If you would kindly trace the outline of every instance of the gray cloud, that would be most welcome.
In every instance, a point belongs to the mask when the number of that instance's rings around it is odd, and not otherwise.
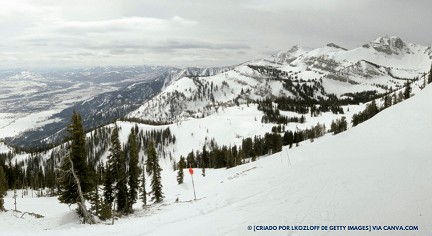
[[[369,0],[330,0],[326,1],[316,0],[305,1],[295,0],[240,0],[236,1],[222,0],[217,1],[203,0],[120,0],[66,1],[44,0],[16,0],[2,5],[0,12],[0,67],[16,67],[53,65],[57,66],[135,64],[144,63],[148,64],[193,65],[228,65],[263,57],[280,50],[285,50],[296,44],[308,47],[317,47],[333,42],[348,48],[357,47],[384,34],[401,36],[405,41],[428,45],[432,45],[432,33],[428,29],[432,16],[429,12],[432,7],[432,2],[424,0],[412,1],[392,0],[375,1]]]
[[[150,48],[164,50],[180,50],[197,49],[220,50],[225,50],[223,49],[230,50],[245,49],[249,49],[250,47],[248,45],[235,43],[213,43],[201,41],[187,40],[180,41],[174,40],[167,40],[169,41],[155,43],[148,48]]]

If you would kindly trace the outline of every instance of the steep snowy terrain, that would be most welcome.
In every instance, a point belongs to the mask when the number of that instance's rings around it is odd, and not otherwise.
[[[189,176],[185,176],[185,184],[177,185],[174,173],[165,164],[162,178],[166,198],[163,204],[153,205],[126,218],[119,219],[114,226],[102,225],[91,226],[78,224],[72,212],[64,205],[59,205],[54,198],[18,198],[18,208],[44,214],[45,218],[39,219],[10,212],[0,214],[0,226],[4,235],[175,235],[348,235],[430,235],[432,231],[432,190],[431,185],[432,173],[429,169],[432,165],[430,135],[432,131],[432,86],[429,85],[414,97],[383,111],[370,120],[335,136],[328,135],[311,143],[306,143],[297,148],[289,149],[285,147],[282,152],[262,158],[255,162],[228,169],[208,170],[205,178],[200,175],[200,170],[195,170],[194,177],[198,201],[192,201],[193,195]],[[248,226],[274,226],[418,226],[418,231],[299,231],[271,231],[255,232],[248,230]],[[6,199],[6,208],[12,209],[11,192]],[[180,203],[173,203],[177,197]],[[198,119],[195,125],[201,125]]]
[[[131,118],[167,122],[171,122],[208,116],[228,107],[247,103],[267,97],[286,97],[308,99],[326,99],[333,94],[340,98],[353,98],[357,92],[369,92],[379,94],[402,88],[407,80],[421,76],[430,69],[432,51],[430,47],[403,42],[400,38],[383,36],[358,48],[349,50],[331,43],[324,47],[311,50],[295,46],[287,51],[280,52],[268,58],[248,62],[234,67],[212,68],[185,68],[181,69],[168,67],[101,67],[88,69],[44,71],[0,71],[0,139],[7,138],[7,143],[16,145],[35,146],[60,140],[64,135],[64,129],[74,109],[83,115],[88,130],[126,115]]]
[[[246,103],[252,100],[281,96],[294,98],[311,99],[327,98],[331,95],[335,95],[340,98],[354,97],[353,93],[370,92],[381,94],[402,88],[408,79],[414,79],[422,76],[430,70],[432,59],[432,48],[414,44],[407,44],[397,37],[383,36],[361,47],[349,50],[331,43],[324,47],[312,50],[308,50],[295,46],[287,51],[278,53],[269,58],[244,63],[229,70],[214,76],[204,77],[184,77],[179,80],[174,80],[166,89],[136,110],[130,113],[129,117],[166,122],[175,122],[193,117],[200,117],[209,115],[222,108]]]
[[[210,76],[227,70],[230,68],[218,67],[200,68],[196,67],[184,68],[179,68],[159,66],[126,66],[122,67],[100,67],[85,69],[73,69],[38,71],[0,71],[0,139],[6,138],[9,144],[30,147],[60,141],[64,135],[64,129],[69,122],[73,109],[82,114],[87,129],[91,129],[122,117],[139,107],[143,103],[161,91],[172,80],[177,80],[185,76]]]
[[[167,158],[163,160],[166,169],[173,170],[173,165],[179,161],[180,156],[186,157],[191,152],[201,151],[204,145],[208,146],[212,140],[218,145],[235,146],[233,145],[241,146],[243,139],[250,138],[263,135],[270,132],[275,125],[271,123],[266,124],[261,122],[263,116],[262,112],[257,110],[257,104],[252,104],[229,107],[203,118],[193,118],[172,124],[158,126],[122,121],[115,122],[120,129],[120,141],[126,144],[131,128],[137,126],[140,131],[145,131],[163,130],[169,128],[171,133],[176,137],[176,142],[165,147],[165,150]],[[294,131],[307,129],[319,124],[323,124],[329,129],[333,120],[339,119],[342,115],[327,112],[315,117],[307,117],[305,123],[290,123],[285,126],[285,130],[289,130]],[[365,109],[365,104],[360,105],[352,105],[344,107],[345,112],[344,116],[350,121],[353,115]],[[40,154],[42,163],[50,159],[53,152],[62,152],[63,146],[58,146]],[[15,155],[12,159],[12,163],[23,161],[31,157],[31,153],[21,153]],[[108,145],[101,154],[103,161],[108,155]],[[13,150],[11,148],[3,144],[3,152],[8,152]],[[283,112],[283,114],[292,115],[298,114],[291,112]],[[105,128],[109,127],[114,128],[113,123],[102,127]],[[87,134],[89,138],[94,131]],[[143,156],[145,151],[142,151]]]

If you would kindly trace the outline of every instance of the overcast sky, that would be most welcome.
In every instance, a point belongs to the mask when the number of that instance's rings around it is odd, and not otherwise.
[[[412,42],[425,45],[432,45],[432,1],[371,0],[201,0],[6,0],[0,7],[0,68],[20,68],[122,65],[135,65],[212,66],[234,65],[249,60],[265,57],[281,50],[286,50],[297,44],[311,48],[323,46],[329,42],[333,42],[347,48],[358,47],[384,34],[400,36],[405,42]]]

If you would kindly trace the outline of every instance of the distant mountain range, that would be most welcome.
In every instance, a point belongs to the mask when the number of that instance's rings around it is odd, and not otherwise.
[[[205,116],[216,112],[219,108],[267,97],[278,97],[282,96],[300,99],[324,99],[335,96],[341,99],[353,97],[357,93],[382,94],[403,87],[407,80],[422,76],[430,70],[432,59],[432,48],[415,44],[407,44],[398,37],[383,36],[358,48],[349,50],[330,42],[325,47],[314,49],[305,49],[299,46],[295,46],[286,51],[282,51],[268,58],[247,62],[228,70],[213,76],[196,78],[186,77],[171,81],[169,86],[159,94],[128,115],[130,117],[167,122],[174,122],[193,117]]]
[[[398,37],[382,36],[360,47],[350,50],[332,43],[318,49],[305,49],[298,45],[265,58],[230,67],[200,68],[196,67],[180,68],[157,66],[113,67],[101,67],[86,69],[42,71],[37,72],[14,70],[0,72],[0,82],[5,85],[0,88],[0,135],[8,144],[30,146],[58,142],[62,139],[73,110],[83,115],[85,128],[89,130],[122,117],[168,123],[176,122],[194,117],[202,117],[207,116],[227,107],[254,102],[266,98],[274,99],[280,97],[303,100],[323,100],[335,97],[339,99],[350,99],[358,101],[358,97],[367,94],[376,96],[402,88],[408,80],[424,76],[430,70],[432,59],[432,48],[405,42]]]

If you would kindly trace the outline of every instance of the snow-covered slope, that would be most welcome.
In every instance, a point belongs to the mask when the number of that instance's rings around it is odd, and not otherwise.
[[[432,190],[431,185],[432,173],[429,169],[432,165],[430,135],[432,131],[432,85],[418,96],[384,111],[369,121],[337,136],[327,138],[297,149],[288,150],[253,163],[229,170],[210,187],[202,192],[201,196],[217,200],[218,204],[206,198],[191,206],[187,205],[178,210],[178,214],[194,215],[188,211],[195,211],[195,216],[184,221],[180,219],[162,228],[157,227],[149,231],[156,235],[170,233],[172,228],[177,228],[176,233],[182,234],[191,233],[197,235],[205,233],[216,235],[251,235],[257,232],[246,231],[248,225],[381,225],[419,226],[419,231],[374,231],[372,235],[427,235],[432,233],[432,200]],[[334,232],[277,232],[268,231],[263,234],[323,235],[371,234],[369,232],[350,232],[344,231]],[[206,191],[214,191],[214,198],[207,195]],[[180,227],[185,224],[192,226],[193,231],[188,227]],[[200,187],[208,184],[206,180]]]
[[[115,119],[121,118],[128,113],[136,109],[143,103],[164,89],[170,81],[176,81],[185,76],[210,76],[231,69],[227,67],[214,67],[202,68],[196,67],[180,68],[157,66],[123,66],[119,67],[100,67],[85,69],[71,69],[40,71],[0,71],[0,139],[5,138],[8,144],[31,147],[43,144],[55,143],[63,139],[64,129],[69,122],[73,109],[82,115],[87,129],[91,129],[110,122]]]
[[[175,69],[168,67],[158,67],[142,66],[140,67],[101,67],[86,69],[54,69],[46,71],[0,71],[0,139],[17,136],[28,130],[36,131],[41,130],[50,131],[50,126],[54,126],[59,122],[69,121],[71,115],[70,110],[66,118],[61,116],[61,113],[68,109],[79,108],[79,102],[88,101],[98,97],[107,97],[115,92],[117,96],[120,90],[133,83],[140,82],[150,82],[155,80],[163,74]],[[103,101],[93,106],[103,105]],[[25,139],[31,134],[27,134],[21,139]],[[84,114],[87,110],[83,109],[79,109]],[[57,132],[58,129],[47,135]],[[110,112],[105,110],[105,114]]]
[[[0,154],[3,153],[7,153],[12,151],[12,148],[7,145],[3,142],[0,142]]]
[[[192,117],[199,117],[206,116],[215,112],[222,107],[231,106],[266,97],[287,97],[307,99],[327,98],[331,93],[343,99],[355,93],[370,92],[381,94],[402,88],[407,80],[422,76],[430,70],[432,59],[432,48],[414,44],[407,44],[397,37],[383,36],[361,47],[349,50],[331,43],[324,47],[311,50],[296,46],[287,51],[280,52],[268,58],[245,63],[213,76],[199,77],[184,77],[179,80],[175,80],[162,92],[127,116],[131,117],[166,122],[174,122]]]
[[[208,170],[205,177],[200,176],[200,170],[196,170],[194,178],[198,201],[192,201],[193,195],[189,176],[185,176],[185,184],[177,185],[175,178],[176,173],[165,169],[162,178],[166,198],[164,204],[151,206],[126,218],[119,219],[114,226],[102,225],[91,226],[78,224],[67,208],[55,206],[53,198],[43,199],[43,207],[37,207],[41,199],[27,200],[19,200],[19,209],[36,211],[47,216],[42,219],[34,219],[28,215],[21,219],[12,212],[0,214],[0,225],[5,235],[179,235],[324,235],[430,235],[432,231],[432,190],[431,185],[432,173],[429,169],[432,165],[430,135],[432,131],[432,87],[430,84],[413,98],[384,110],[372,119],[336,136],[328,135],[311,143],[266,157],[254,162],[229,169]],[[418,231],[273,231],[255,232],[248,230],[248,226],[269,226],[267,225],[286,226],[350,226],[418,226]],[[12,208],[12,200],[9,195],[6,201],[6,208]],[[177,197],[180,203],[173,203]]]

